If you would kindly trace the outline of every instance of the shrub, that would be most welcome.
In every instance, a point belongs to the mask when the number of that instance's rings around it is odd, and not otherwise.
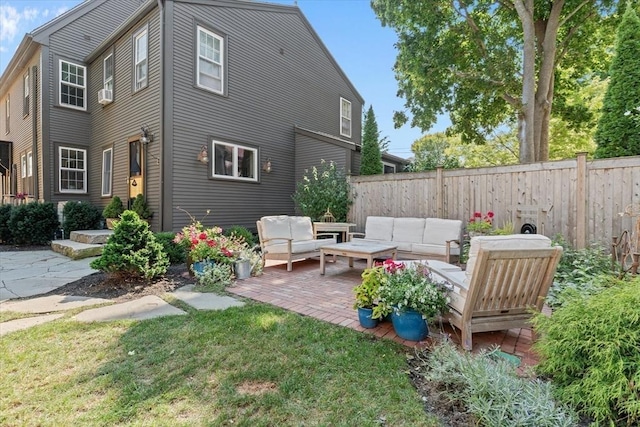
[[[237,225],[233,225],[224,231],[224,235],[228,237],[235,238],[233,239],[237,240],[242,238],[248,247],[253,247],[255,244],[255,240],[253,234],[245,227]]]
[[[426,359],[427,371],[423,374],[427,380],[433,382],[433,388],[442,389],[454,399],[460,400],[471,414],[479,421],[477,425],[498,427],[507,426],[575,426],[577,417],[571,410],[556,403],[553,397],[553,386],[547,382],[518,377],[513,366],[497,357],[497,351],[486,352],[476,355],[459,353],[451,343],[446,342],[435,347]]]
[[[113,234],[104,246],[102,255],[91,263],[91,267],[124,278],[128,276],[143,277],[150,279],[161,275],[166,272],[169,262],[161,244],[157,242],[147,223],[141,219],[135,212],[126,209],[121,216],[120,221],[115,225]]]
[[[352,202],[350,195],[350,186],[346,176],[343,170],[338,170],[334,163],[322,160],[319,167],[313,167],[311,171],[306,170],[302,180],[297,183],[295,192],[292,197],[296,205],[303,215],[311,217],[312,221],[319,221],[323,216],[328,208],[338,222],[342,222],[346,221],[349,207]]]
[[[174,242],[175,237],[175,233],[171,232],[159,232],[154,234],[156,241],[162,245],[164,251],[167,256],[169,261],[172,265],[184,263],[186,258],[186,252],[184,247]]]
[[[45,203],[34,202],[17,206],[12,209],[9,221],[9,227],[11,230],[13,243],[20,244],[27,244],[44,245],[50,242],[59,226],[58,216],[54,204],[49,202]]]
[[[131,208],[135,213],[137,213],[140,218],[145,219],[150,219],[153,214],[149,208],[146,200],[143,194],[138,194],[134,199]]]
[[[598,424],[621,425],[638,425],[640,421],[640,395],[638,388],[640,381],[640,286],[640,277],[636,276],[633,280],[625,281],[609,278],[613,284],[598,294],[574,299],[557,310],[549,317],[538,313],[533,319],[534,328],[541,335],[533,347],[543,358],[536,369],[538,373],[549,376],[558,387],[557,397],[574,406],[583,414],[593,418]]]
[[[64,231],[64,238],[69,238],[70,232],[78,230],[92,230],[101,228],[102,214],[98,208],[86,202],[74,202],[72,201],[65,204],[63,210],[64,221],[63,222],[62,227]]]
[[[225,291],[226,287],[232,283],[233,275],[231,264],[217,263],[214,264],[209,264],[205,266],[202,273],[195,273],[198,283],[197,290],[201,291],[210,292],[221,293]]]
[[[11,216],[12,209],[12,205],[8,204],[2,204],[0,207],[0,240],[4,243],[10,243],[12,240],[12,234],[11,229],[9,225],[9,221]]]
[[[125,211],[123,204],[121,200],[118,196],[114,196],[111,200],[103,210],[102,214],[104,218],[117,218]]]

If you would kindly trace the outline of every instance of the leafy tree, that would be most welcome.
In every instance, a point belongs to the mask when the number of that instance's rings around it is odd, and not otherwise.
[[[618,2],[614,0],[585,1],[581,0],[550,1],[518,0],[511,1],[481,0],[460,1],[436,0],[421,2],[413,0],[372,0],[372,6],[383,25],[394,28],[398,35],[398,54],[395,69],[400,95],[406,98],[405,106],[413,116],[411,124],[425,130],[434,124],[438,114],[449,111],[452,122],[452,131],[461,135],[462,142],[483,142],[487,135],[506,123],[517,124],[519,145],[519,159],[522,163],[546,160],[549,155],[549,123],[554,102],[561,101],[568,93],[563,90],[579,76],[585,76],[596,68],[605,67],[606,52],[616,20],[614,12]],[[409,120],[405,112],[396,112],[394,119],[397,128]],[[565,75],[556,72],[559,66],[571,71]],[[570,109],[561,109],[560,113],[569,115]]]
[[[378,127],[372,105],[364,115],[364,120],[362,142],[362,148],[360,170],[360,175],[369,175],[382,174],[384,171],[381,154],[381,150],[379,142],[379,134]]]
[[[297,183],[295,192],[292,197],[296,205],[303,215],[308,216],[314,221],[320,221],[328,208],[338,222],[342,222],[346,221],[349,208],[352,202],[350,195],[350,184],[343,170],[337,168],[334,162],[327,162],[322,159],[319,167],[314,166],[311,171],[306,170],[302,180]]]
[[[483,144],[464,144],[458,139],[458,144],[452,144],[447,151],[449,155],[454,156],[460,160],[463,166],[471,168],[480,167],[508,165],[518,163],[518,142],[515,127],[505,132],[502,132],[494,135]]]
[[[448,154],[450,145],[459,144],[460,137],[448,137],[443,133],[436,133],[423,136],[412,144],[411,149],[414,154],[414,160],[408,165],[406,169],[412,172],[432,170],[436,169],[439,165],[447,169],[457,168],[461,167],[461,163],[458,157]]]
[[[600,158],[636,155],[640,155],[640,128],[634,120],[633,115],[637,113],[636,108],[640,107],[640,19],[629,2],[617,32],[616,53],[610,69],[610,82],[604,98],[603,111],[595,137],[597,142],[596,157]]]

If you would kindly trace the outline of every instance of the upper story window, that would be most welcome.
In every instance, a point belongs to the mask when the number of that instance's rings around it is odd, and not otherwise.
[[[8,93],[7,96],[5,100],[5,132],[7,135],[10,131],[10,96]]]
[[[109,54],[104,60],[103,65],[103,87],[104,89],[112,91],[114,86],[114,63],[113,54]]]
[[[351,102],[341,97],[340,102],[341,100],[340,110],[341,122],[340,135],[347,137],[351,137],[351,127],[352,117]]]
[[[86,181],[87,177],[86,162],[86,150],[66,147],[59,147],[59,191],[66,193],[86,193]]]
[[[134,71],[134,90],[137,91],[147,86],[148,82],[148,30],[145,28],[134,35],[134,62],[135,66]]]
[[[257,161],[258,157],[257,149],[247,147],[218,141],[213,141],[213,177],[219,177],[230,178],[253,181],[257,181]]]
[[[391,173],[396,173],[396,166],[395,164],[383,161],[383,172],[384,174]]]
[[[59,60],[60,68],[59,73],[60,83],[59,104],[65,106],[76,109],[86,110],[85,94],[86,92],[86,67],[62,60]]]
[[[224,83],[223,79],[224,73],[223,65],[224,57],[224,39],[221,37],[201,27],[198,27],[198,36],[197,49],[198,53],[197,60],[197,86],[208,89],[217,93],[223,93]]]
[[[33,175],[33,156],[32,151],[29,151],[27,154],[27,177],[32,177]]]
[[[30,100],[29,73],[26,73],[23,77],[23,116],[27,116],[29,114],[30,104]]]

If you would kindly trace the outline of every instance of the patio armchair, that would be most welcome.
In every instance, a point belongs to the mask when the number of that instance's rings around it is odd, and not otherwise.
[[[443,317],[460,330],[463,349],[472,350],[472,333],[527,327],[534,311],[540,311],[553,280],[562,252],[561,246],[551,247],[551,240],[542,235],[511,235],[509,236],[481,236],[472,238],[466,271],[455,271],[437,266],[431,266],[432,271],[446,280],[451,284],[449,311]]]

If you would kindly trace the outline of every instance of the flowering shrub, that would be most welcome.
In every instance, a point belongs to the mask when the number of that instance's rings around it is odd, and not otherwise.
[[[493,226],[493,222],[494,214],[492,211],[488,211],[485,216],[480,212],[474,212],[473,217],[469,221],[467,225],[467,232],[473,232],[486,233],[491,231]]]
[[[192,261],[196,262],[200,261],[211,260],[223,263],[231,263],[234,259],[234,253],[241,249],[241,245],[235,239],[225,236],[222,232],[222,228],[218,227],[204,228],[201,223],[195,222],[183,228],[182,232],[178,233],[173,242],[183,245],[187,250]]]
[[[393,310],[403,311],[411,308],[421,313],[424,318],[431,318],[446,311],[448,302],[446,282],[438,282],[433,279],[432,274],[424,264],[418,263],[407,265],[388,260],[382,264],[386,277],[380,282],[378,304],[374,309],[373,318],[383,317]]]

